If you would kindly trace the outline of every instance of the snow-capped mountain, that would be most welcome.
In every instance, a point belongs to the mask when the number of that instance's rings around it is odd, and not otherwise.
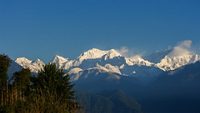
[[[126,58],[126,63],[131,66],[134,65],[142,65],[147,66],[151,66],[155,63],[149,62],[149,61],[142,58],[141,56],[137,55],[129,58]]]
[[[173,50],[165,52],[166,53],[165,57],[163,53],[160,62],[151,62],[145,59],[141,56],[137,55],[130,57],[128,57],[124,56],[114,49],[108,50],[102,50],[94,48],[82,53],[78,58],[72,59],[67,58],[57,55],[54,58],[51,62],[51,63],[55,63],[57,67],[65,70],[69,73],[68,74],[72,76],[73,80],[78,80],[83,74],[85,79],[86,77],[87,79],[87,73],[89,74],[97,72],[98,73],[109,73],[114,75],[129,76],[141,76],[139,75],[149,76],[158,75],[158,74],[163,72],[164,71],[169,71],[174,70],[188,64],[194,63],[200,60],[200,56],[197,54],[192,53],[188,52],[185,52],[185,54],[173,55],[172,56]],[[32,72],[37,73],[43,68],[44,64],[44,62],[39,59],[35,61],[32,61],[26,58],[22,57],[21,58],[17,58],[15,62],[24,68],[29,68]]]
[[[115,66],[121,66],[122,64],[133,65],[143,65],[150,66],[154,63],[148,62],[150,61],[145,60],[140,56],[135,56],[128,58],[125,57],[121,55],[118,51],[113,49],[109,50],[102,50],[94,48],[93,48],[81,54],[78,58],[70,60],[71,59],[65,58],[61,56],[56,55],[52,62],[53,63],[54,63],[60,68],[65,69],[69,69],[75,67],[80,67],[84,69],[91,68],[95,66],[96,66],[97,63],[101,65],[111,64]]]
[[[55,63],[57,67],[62,68],[63,68],[64,65],[68,62],[68,58],[65,58],[61,56],[57,55],[56,55],[52,62],[53,63]]]
[[[97,64],[95,68],[101,70],[105,72],[112,73],[121,74],[120,70],[118,66],[114,66],[110,64],[106,64],[105,66],[100,66],[102,65]]]
[[[42,71],[44,64],[45,66],[45,63],[39,59],[38,59],[34,61],[32,61],[24,57],[19,57],[21,58],[17,58],[15,62],[24,68],[26,68],[30,69],[31,72],[38,73],[41,69]]]
[[[102,50],[94,48],[93,48],[89,50],[80,55],[77,59],[77,60],[81,61],[91,59],[96,59],[100,58],[109,52]]]
[[[61,56],[57,55],[56,55],[54,59],[53,58],[53,62],[52,60],[51,63],[55,63],[58,68],[65,69],[66,70],[70,68],[74,65],[74,60],[70,60],[69,58],[65,58]]]
[[[165,71],[175,70],[175,69],[179,68],[188,64],[194,63],[200,60],[200,56],[196,54],[192,55],[194,54],[190,54],[188,55],[170,57],[172,56],[166,56],[159,62],[161,63],[156,64],[159,68]]]
[[[103,57],[104,60],[116,58],[114,57],[121,57],[122,55],[120,53],[113,49],[112,49],[108,51],[107,52]]]
[[[114,49],[108,50],[102,50],[94,48],[92,49],[91,49],[87,51],[82,54],[77,58],[73,61],[73,66],[80,66],[85,69],[88,68],[94,67],[96,64],[97,63],[102,64],[100,65],[104,65],[106,64],[111,60],[116,59],[122,56],[121,55],[121,54],[115,50]],[[111,62],[114,63],[114,61]]]
[[[157,66],[161,69],[165,71],[169,71],[177,69],[188,64],[194,63],[200,60],[200,56],[193,51],[191,49],[192,41],[190,40],[186,40],[178,44],[168,52],[168,54],[158,63],[155,65]]]
[[[83,72],[85,73],[85,70],[90,70],[86,72],[92,72],[95,70],[100,70],[97,72],[102,73],[100,72],[106,73],[110,73],[115,74],[122,75],[124,74],[120,72],[124,70],[123,66],[127,65],[128,66],[135,66],[133,65],[140,66],[149,66],[147,67],[153,66],[153,63],[150,62],[144,59],[140,56],[126,57],[120,54],[117,50],[113,49],[109,50],[102,50],[94,48],[83,53],[78,57],[75,59],[71,59],[67,58],[57,55],[54,58],[51,62],[51,63],[55,63],[57,67],[65,70],[71,75],[76,75],[76,79],[80,77]],[[44,64],[44,62],[40,60],[32,61],[24,57],[20,57],[22,58],[17,58],[15,62],[17,63],[24,68],[28,68],[32,71],[30,72],[38,73],[42,68]]]
[[[104,65],[109,63],[113,65],[115,61],[116,62],[119,62],[119,60],[123,60],[123,63],[121,64],[136,65],[146,65],[151,66],[149,65],[153,64],[145,60],[140,56],[137,55],[129,58],[126,57],[121,55],[118,51],[114,49],[108,50],[102,50],[94,48],[92,49],[87,51],[82,54],[77,58],[75,62],[82,61],[78,63],[80,64],[79,65],[85,61],[95,61],[95,66],[97,62],[98,63],[102,65],[104,64]],[[78,66],[77,64],[76,66]]]

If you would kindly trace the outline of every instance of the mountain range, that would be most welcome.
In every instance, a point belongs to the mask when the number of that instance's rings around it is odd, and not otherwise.
[[[101,73],[110,73],[114,75],[118,75],[119,76],[114,76],[110,78],[120,79],[121,76],[154,76],[159,74],[162,72],[172,71],[182,67],[186,65],[194,63],[200,60],[200,55],[192,53],[188,53],[176,56],[171,56],[170,53],[174,50],[168,50],[168,52],[164,51],[162,53],[164,54],[158,53],[160,54],[154,54],[151,56],[145,57],[147,56],[134,55],[129,57],[125,56],[119,52],[120,51],[114,49],[106,50],[102,50],[95,48],[94,48],[82,53],[81,55],[74,59],[71,59],[67,58],[57,55],[55,57],[50,63],[55,63],[57,67],[61,68],[67,72],[72,76],[72,80],[77,80],[82,77],[87,78],[87,75],[92,72]],[[24,68],[28,68],[34,73],[38,73],[42,68],[45,64],[42,60],[38,59],[34,61],[28,59],[24,57],[20,57],[15,60],[15,63]],[[160,62],[155,61],[159,58]]]

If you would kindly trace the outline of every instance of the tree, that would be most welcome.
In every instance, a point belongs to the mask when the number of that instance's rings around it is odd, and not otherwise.
[[[8,85],[7,78],[8,78],[7,74],[9,66],[11,61],[9,57],[5,55],[0,55],[0,97],[1,95],[0,100],[0,105],[2,106],[7,104],[8,100]]]
[[[17,92],[17,97],[19,97],[19,100],[24,100],[25,96],[25,92],[26,93],[28,89],[26,88],[29,88],[31,81],[30,83],[31,73],[29,69],[22,69],[21,71],[17,72],[14,73],[12,80],[13,81],[12,85],[13,91],[14,89],[17,90],[18,94]]]
[[[41,109],[37,111],[43,111],[47,113],[71,113],[77,110],[78,108],[77,101],[76,103],[73,89],[73,85],[71,84],[69,76],[64,74],[63,70],[56,68],[56,65],[54,64],[47,64],[44,68],[43,70],[38,73],[38,77],[32,79],[32,83],[33,83],[32,89],[34,96],[32,96],[33,102],[34,102],[32,106],[39,107]]]

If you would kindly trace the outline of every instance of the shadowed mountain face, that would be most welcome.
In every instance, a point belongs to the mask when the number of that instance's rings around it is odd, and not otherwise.
[[[81,106],[85,109],[86,113],[142,113],[141,108],[141,107],[135,99],[129,96],[124,92],[120,90],[115,90],[111,91],[111,90],[109,91],[104,91],[97,93],[79,92],[78,98],[80,102],[83,106]]]
[[[160,112],[167,113],[172,113],[170,112],[177,113],[189,113],[194,112],[192,113],[199,112],[200,110],[199,106],[200,104],[200,90],[199,92],[200,84],[200,72],[199,68],[200,66],[200,62],[196,62],[198,63],[191,64],[183,67],[174,71],[163,74],[158,77],[156,81],[155,81],[147,87],[148,96],[141,98],[140,102],[142,105],[144,110],[148,113]]]
[[[193,113],[200,111],[199,104],[200,106],[200,90],[199,92],[200,86],[200,73],[199,69],[200,65],[200,62],[198,62],[193,64],[187,65],[179,69],[173,71],[161,73],[161,74],[157,76],[152,76],[153,80],[148,82],[142,80],[136,77],[130,77],[124,76],[119,80],[109,79],[105,78],[109,75],[103,75],[103,73],[100,73],[96,75],[103,77],[101,78],[96,79],[96,77],[92,79],[85,81],[80,80],[75,82],[78,91],[83,91],[87,92],[87,91],[91,93],[91,95],[96,94],[101,94],[107,91],[116,90],[120,90],[127,95],[132,98],[135,98],[141,107],[141,110],[145,113],[180,113],[188,113],[195,112]],[[115,95],[115,93],[114,93],[110,95]],[[92,100],[95,102],[98,100]]]

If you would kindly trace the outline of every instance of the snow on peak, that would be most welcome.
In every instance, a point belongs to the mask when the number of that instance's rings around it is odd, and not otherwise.
[[[58,68],[62,68],[64,65],[68,60],[68,58],[65,58],[61,56],[57,55],[56,55],[52,62],[53,63],[55,63]]]
[[[191,51],[192,41],[190,40],[186,40],[184,41],[183,41],[178,44],[173,48],[171,52],[166,55],[160,62],[160,63],[155,64],[158,65],[156,66],[165,71],[167,71],[174,70],[188,64],[194,63],[200,60],[200,56],[196,54]]]
[[[24,68],[26,68],[30,69],[31,72],[36,72],[36,73],[43,69],[43,66],[46,64],[44,62],[39,59],[38,59],[34,61],[32,61],[24,57],[19,57],[21,58],[17,58],[15,61],[15,62]]]
[[[41,70],[45,64],[42,60],[38,59],[36,60],[33,62],[32,63],[34,69],[35,67],[36,72]]]
[[[77,74],[82,71],[84,71],[80,68],[76,67],[74,68],[72,68],[68,73],[69,75],[73,74]]]
[[[21,66],[24,65],[30,64],[32,61],[24,57],[19,57],[21,58],[17,58],[15,62],[19,64],[21,64]]]
[[[76,67],[74,68],[73,68],[67,73],[70,75],[70,79],[73,81],[74,81],[78,80],[81,76],[80,72],[84,71],[80,68]]]
[[[33,61],[33,64],[42,65],[46,64],[41,60],[39,59],[35,59],[37,60]]]
[[[197,61],[200,59],[199,56],[200,55],[195,55],[191,50],[192,41],[190,40],[186,40],[178,44],[173,48],[171,52],[166,55],[166,56],[160,61],[161,62],[156,64],[158,68],[159,66],[159,68],[165,71],[174,70],[185,65],[196,62]]]
[[[67,58],[57,55],[56,55],[52,62],[53,63],[55,63],[58,68],[62,69],[67,70],[74,66],[75,66],[75,60],[70,60],[72,59]]]
[[[188,64],[193,63],[194,63],[200,60],[200,55],[196,54],[193,53],[190,48],[192,43],[191,41],[184,41],[160,56],[162,56],[163,57],[159,57],[159,64],[158,62],[154,62],[154,63],[144,59],[141,55],[136,55],[131,57],[127,57],[117,50],[113,49],[107,50],[102,50],[95,48],[93,48],[81,54],[78,58],[71,60],[58,55],[56,55],[52,61],[52,63],[55,63],[57,67],[61,69],[68,70],[72,73],[78,73],[85,70],[90,69],[97,69],[100,71],[102,71],[111,73],[124,74],[119,71],[122,70],[128,65],[130,67],[134,65],[143,67],[141,66],[155,67],[163,70],[164,71],[169,71],[174,70]],[[43,68],[44,62],[43,62],[39,59],[35,60],[37,61],[32,61],[24,57],[22,57],[16,59],[16,63],[17,63],[24,68],[28,68],[33,72],[38,72]]]
[[[104,60],[111,59],[115,58],[113,57],[118,57],[122,56],[117,50],[113,49],[112,49],[108,51],[107,52],[103,57],[104,57]]]
[[[135,56],[127,58],[126,59],[126,63],[129,65],[138,65],[151,66],[154,64],[144,59],[139,55],[135,55]]]
[[[102,66],[97,63],[95,68],[99,69],[100,70],[105,72],[112,73],[121,74],[120,69],[119,71],[119,67],[111,65],[112,64],[107,64],[104,66]]]
[[[121,74],[120,69],[119,71],[119,67],[111,65],[112,64],[106,64],[105,67],[107,69],[111,72],[119,74]]]
[[[106,51],[105,51],[98,49],[94,48],[92,49],[91,49],[85,52],[78,57],[79,60],[82,61],[88,59],[95,59],[100,58],[108,52]]]
[[[57,62],[56,61],[64,62],[68,61],[68,58],[65,58],[61,56],[57,55],[56,55],[53,61]]]
[[[112,49],[107,51],[94,48],[92,49],[91,49],[85,52],[78,57],[79,61],[81,61],[89,59],[93,59],[104,58],[106,60],[107,59],[111,59],[115,57],[121,56],[121,54],[114,49]]]
[[[191,54],[185,54],[187,55],[179,56],[172,56],[174,57],[170,56],[164,56],[166,57],[162,59],[160,63],[156,64],[157,66],[158,67],[163,70],[166,71],[174,70],[188,64],[194,63],[200,60],[200,56],[196,54],[197,55]]]

